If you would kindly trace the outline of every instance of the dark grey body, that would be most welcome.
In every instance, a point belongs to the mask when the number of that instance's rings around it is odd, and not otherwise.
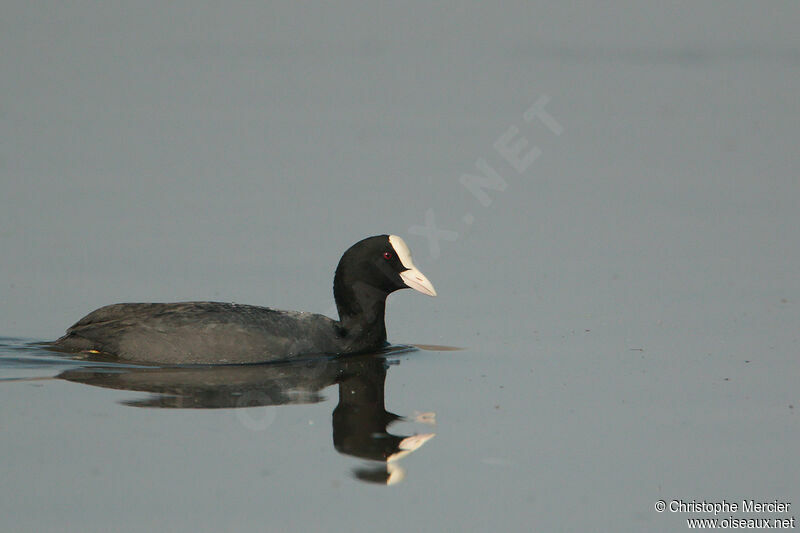
[[[333,354],[381,348],[384,340],[379,340],[375,345],[354,343],[336,321],[320,314],[275,310],[270,308],[217,302],[183,302],[179,303],[127,303],[110,305],[95,310],[68,329],[66,335],[56,341],[54,345],[69,351],[95,351],[137,361],[154,362],[213,364],[259,362],[291,358],[302,354],[319,353]]]

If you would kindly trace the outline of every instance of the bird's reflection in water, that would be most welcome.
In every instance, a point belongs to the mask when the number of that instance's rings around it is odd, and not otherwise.
[[[333,359],[319,359],[283,364],[158,368],[150,367],[93,366],[69,370],[58,375],[60,379],[113,389],[147,392],[152,394],[140,399],[128,400],[123,404],[140,407],[213,409],[314,403],[322,401],[321,390],[337,383],[339,391],[339,402],[332,414],[334,448],[340,453],[369,461],[367,465],[355,468],[354,476],[362,481],[385,484],[392,484],[402,480],[406,474],[396,461],[417,449],[435,434],[399,435],[389,433],[388,426],[404,417],[385,411],[384,388],[389,364],[386,353]],[[432,420],[433,414],[426,414],[421,421]]]

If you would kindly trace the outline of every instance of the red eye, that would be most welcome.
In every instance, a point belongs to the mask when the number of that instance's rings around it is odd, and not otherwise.
[[[384,252],[383,255],[384,259],[389,260],[392,258],[392,254],[389,252]]]

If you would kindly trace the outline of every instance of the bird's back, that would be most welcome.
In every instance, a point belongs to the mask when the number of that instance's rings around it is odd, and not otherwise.
[[[55,342],[57,346],[70,351],[96,351],[138,361],[179,364],[244,363],[285,359],[302,354],[319,353],[338,353],[340,347],[337,342],[336,322],[322,315],[289,311],[283,311],[262,307],[219,302],[181,302],[177,303],[128,303],[109,305],[91,312],[67,330],[66,335]]]

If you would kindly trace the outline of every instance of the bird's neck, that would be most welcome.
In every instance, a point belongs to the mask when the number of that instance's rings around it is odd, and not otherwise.
[[[371,311],[354,315],[349,315],[340,313],[340,324],[343,329],[344,336],[353,341],[357,341],[359,345],[363,345],[375,348],[380,348],[385,343],[387,338],[384,319],[385,302],[375,303]]]
[[[359,282],[349,283],[337,277],[334,282],[334,296],[344,337],[360,346],[372,348],[381,348],[386,341],[385,321],[384,323],[386,293]]]

